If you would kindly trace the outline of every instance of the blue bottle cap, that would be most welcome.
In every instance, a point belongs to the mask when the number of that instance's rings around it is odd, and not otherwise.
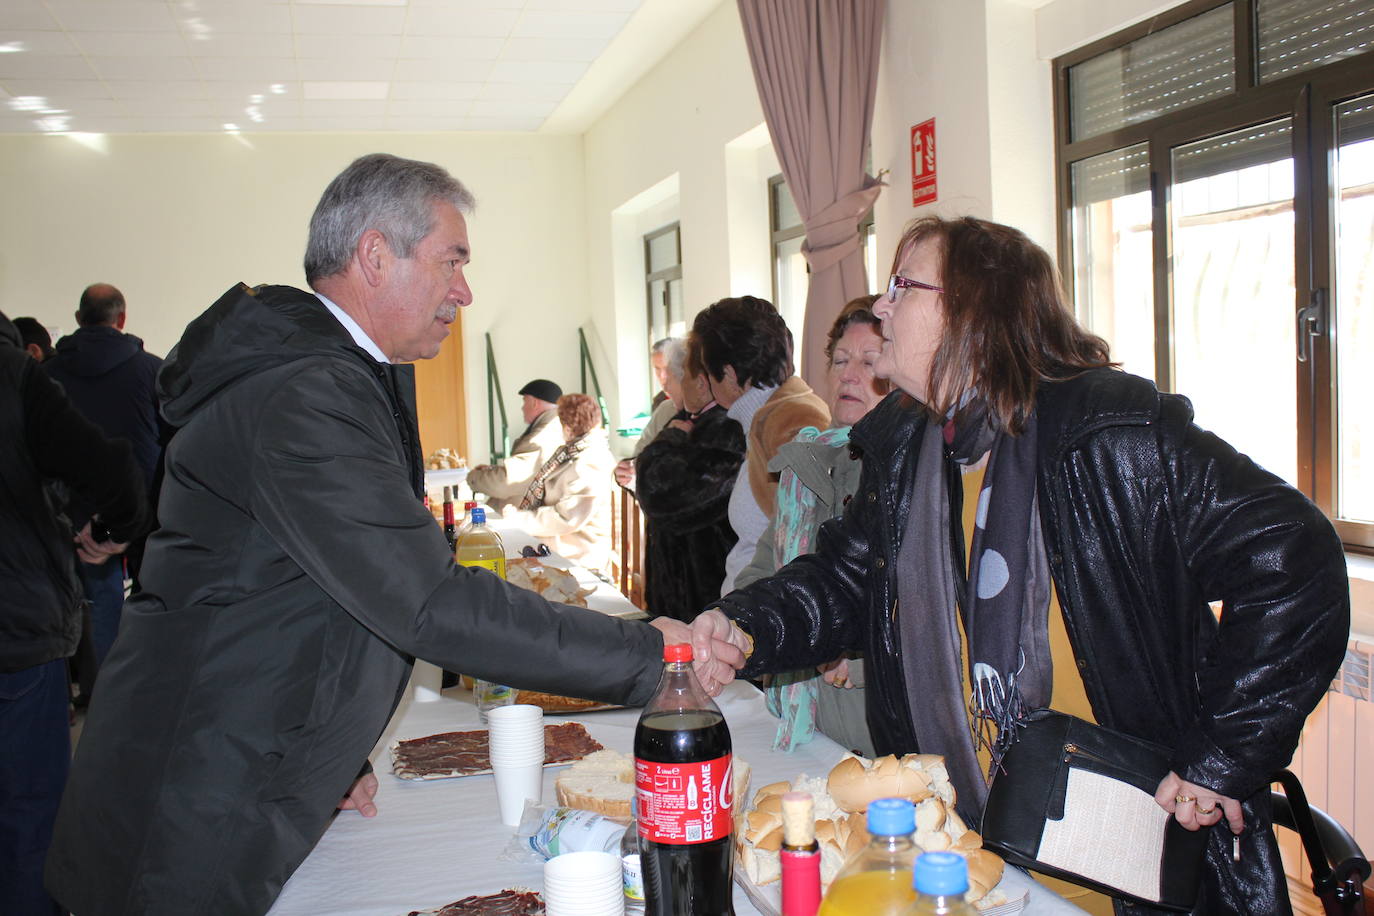
[[[867,811],[867,829],[871,835],[893,836],[899,835],[908,836],[915,832],[915,805],[908,800],[900,798],[885,798],[875,800],[869,804]]]
[[[478,507],[474,507],[470,513],[470,519],[472,524],[476,525],[485,524],[485,509]]]
[[[968,890],[969,886],[966,860],[962,856],[948,852],[929,852],[921,855],[916,859],[913,870],[913,886],[917,893],[935,896],[962,895]]]

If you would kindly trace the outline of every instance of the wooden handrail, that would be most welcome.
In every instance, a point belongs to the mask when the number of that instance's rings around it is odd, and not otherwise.
[[[619,500],[613,500],[612,539],[616,549],[612,561],[614,566],[612,578],[623,595],[641,610],[646,610],[645,581],[645,520],[633,490],[618,484]]]

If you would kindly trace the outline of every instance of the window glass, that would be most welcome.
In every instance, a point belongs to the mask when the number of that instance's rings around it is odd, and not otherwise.
[[[1229,3],[1072,66],[1068,72],[1071,134],[1074,142],[1140,122],[1232,92],[1235,86],[1234,24],[1232,7]]]
[[[648,237],[648,268],[650,273],[655,273],[679,263],[678,232],[673,230]]]
[[[1257,0],[1258,50],[1257,61],[1260,82],[1265,82],[1374,49],[1374,5],[1367,0]]]
[[[771,185],[773,193],[773,203],[774,231],[799,226],[803,223],[789,189],[785,181],[776,181]]]
[[[1369,393],[1374,390],[1374,162],[1374,94],[1336,106],[1337,149],[1335,182],[1336,272],[1334,307],[1337,346],[1336,365],[1338,384],[1338,514],[1343,518],[1369,522],[1374,521],[1374,413],[1369,406]]]
[[[776,307],[794,336],[794,344],[799,351],[804,318],[808,282],[806,261],[802,251],[803,235],[775,243],[775,282],[777,293]]]
[[[1296,416],[1293,167],[1291,155],[1291,119],[1282,119],[1172,149],[1174,180],[1170,197],[1175,388],[1192,399],[1198,421],[1272,472],[1297,484]]]
[[[1089,328],[1109,342],[1113,358],[1128,372],[1154,379],[1156,372],[1153,292],[1151,202],[1147,144],[1140,144],[1075,162],[1071,165],[1073,284],[1076,314]]]

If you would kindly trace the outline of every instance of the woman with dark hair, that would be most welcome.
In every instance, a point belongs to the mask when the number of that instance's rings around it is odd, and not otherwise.
[[[727,556],[721,594],[731,591],[737,573],[751,561],[757,541],[772,517],[777,482],[767,468],[780,447],[805,426],[826,427],[830,414],[824,402],[792,371],[792,338],[773,304],[753,296],[721,299],[696,315],[689,338],[689,366],[693,372],[706,376],[713,397],[747,433],[746,457],[731,494],[728,515],[738,539]]]
[[[875,364],[881,353],[880,321],[871,309],[878,296],[868,295],[847,302],[829,331],[825,351],[829,373],[832,425],[825,431],[805,426],[791,442],[784,444],[767,467],[779,477],[774,518],[758,542],[753,561],[735,579],[738,588],[771,575],[796,556],[813,551],[820,523],[840,515],[859,484],[860,461],[848,446],[850,428],[879,403],[890,387],[875,375]],[[774,742],[775,749],[790,750],[809,741],[817,730],[848,749],[872,757],[874,753],[864,714],[863,659],[847,655],[819,667],[777,674],[766,678],[768,709],[781,719]]]
[[[507,505],[502,510],[502,517],[513,519],[526,531],[548,545],[552,551],[593,570],[606,570],[611,554],[611,524],[612,476],[615,460],[610,450],[597,401],[585,394],[565,394],[557,400],[558,418],[563,428],[565,441],[535,475],[518,505]]]
[[[1049,255],[1015,229],[972,218],[915,222],[901,238],[887,295],[876,304],[885,342],[878,370],[899,388],[855,427],[850,442],[864,453],[859,491],[843,518],[822,527],[816,553],[800,557],[772,577],[726,597],[692,624],[699,650],[727,640],[702,667],[710,690],[727,676],[718,661],[740,650],[748,676],[822,663],[849,649],[866,653],[868,721],[878,753],[923,751],[945,755],[964,819],[977,823],[986,797],[985,774],[1015,738],[1017,719],[1031,708],[1053,707],[1173,748],[1173,768],[1155,793],[1159,805],[1187,829],[1211,829],[1197,913],[1284,913],[1290,909],[1269,812],[1269,779],[1290,759],[1306,717],[1323,695],[1343,656],[1349,632],[1349,592],[1341,543],[1329,521],[1303,495],[1193,423],[1189,401],[1111,367],[1106,344],[1077,325],[1063,300]]]

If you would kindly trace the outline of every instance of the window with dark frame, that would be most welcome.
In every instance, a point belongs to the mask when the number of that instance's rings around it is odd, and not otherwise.
[[[1374,551],[1374,415],[1359,402],[1374,385],[1374,53],[1374,8],[1365,0],[1195,0],[1054,61],[1060,268],[1079,319],[1108,340],[1123,367],[1193,399],[1198,421],[1309,495],[1331,517],[1348,547]]]
[[[794,332],[798,332],[803,324],[809,269],[801,249],[806,234],[798,211],[782,174],[778,174],[768,179],[769,211],[772,269],[772,301]],[[862,250],[870,291],[876,293],[886,288],[886,275],[879,281],[873,212],[871,208],[858,225]]]
[[[646,273],[647,324],[649,340],[646,352],[656,342],[667,337],[685,337],[687,332],[682,291],[682,269],[680,223],[675,222],[644,235],[644,253]],[[648,380],[651,398],[658,392],[657,384],[652,374]]]

